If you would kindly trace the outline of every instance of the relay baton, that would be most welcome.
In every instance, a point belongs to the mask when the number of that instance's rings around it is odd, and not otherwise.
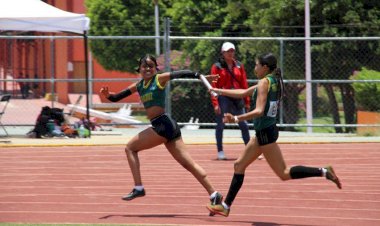
[[[212,87],[208,81],[203,74],[200,74],[200,77],[205,86],[210,90],[211,88],[212,90]],[[219,96],[218,95],[216,92],[212,91],[209,92],[215,97]]]

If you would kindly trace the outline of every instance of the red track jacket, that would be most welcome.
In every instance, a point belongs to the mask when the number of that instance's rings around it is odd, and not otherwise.
[[[239,61],[235,61],[235,63],[232,69],[233,74],[232,76],[228,69],[224,68],[222,68],[221,64],[218,62],[213,64],[211,70],[211,74],[219,74],[220,78],[215,83],[214,81],[211,85],[215,88],[230,89],[247,89],[248,87],[247,79],[245,70],[243,65]],[[246,96],[248,97],[244,97],[245,107],[249,109],[250,105],[250,97]],[[214,108],[219,105],[217,100],[218,99],[211,95],[211,100],[214,107]]]

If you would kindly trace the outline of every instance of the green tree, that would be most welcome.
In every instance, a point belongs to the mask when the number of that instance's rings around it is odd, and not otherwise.
[[[295,0],[287,1],[262,1],[256,2],[252,0],[246,2],[245,8],[249,11],[250,16],[249,21],[245,21],[245,24],[249,25],[252,31],[252,36],[267,36],[271,37],[275,36],[296,37],[304,35],[304,2]],[[284,79],[303,79],[305,66],[304,62],[305,56],[304,42],[288,41],[283,43],[283,53],[285,57],[282,70]],[[283,99],[284,123],[294,124],[298,121],[300,116],[299,99],[299,95],[305,89],[305,84],[292,83],[288,83],[284,86],[286,95],[287,96]],[[251,43],[247,52],[247,57],[256,53],[274,52],[278,57],[280,52],[278,41],[267,44],[263,41]],[[295,130],[292,126],[286,130]]]
[[[86,0],[86,4],[88,15],[91,20],[91,26],[90,35],[97,36],[142,36],[140,35],[154,36],[154,5],[152,1],[130,0]],[[104,68],[111,70],[128,71],[134,71],[137,64],[137,60],[142,56],[148,53],[154,54],[155,50],[155,43],[154,39],[145,40],[131,39],[124,40],[108,39],[106,40],[92,40],[90,46],[94,56]],[[165,1],[159,1],[161,10],[165,10]]]
[[[213,36],[280,36],[291,37],[304,36],[304,1],[295,0],[285,1],[253,0],[239,1],[224,1],[220,3],[213,1],[193,1],[177,1],[167,13],[171,16],[174,25],[186,35]],[[326,1],[311,1],[310,9],[311,17],[312,36],[379,36],[380,20],[380,2],[367,0],[348,0]],[[317,42],[313,41],[312,46],[312,79],[348,79],[352,71],[363,66],[376,69],[380,67],[379,56],[380,50],[378,41],[369,42],[365,41],[323,41]],[[195,42],[191,41],[184,42],[182,47],[191,57],[193,66],[206,72],[219,53],[218,49],[221,43],[208,40]],[[340,120],[337,101],[334,90],[337,86],[341,91],[346,123],[354,123],[354,116],[355,112],[352,86],[347,84],[323,84],[329,98],[331,113],[335,124],[341,124]],[[289,41],[284,43],[284,50],[285,60],[283,68],[285,79],[304,79],[304,42]],[[239,55],[246,66],[248,72],[252,71],[254,57],[259,53],[272,52],[279,55],[279,43],[267,41],[242,41],[237,43]],[[299,118],[298,98],[305,86],[301,84],[286,84],[286,96],[284,100],[285,123],[296,123]],[[314,109],[318,110],[317,88],[314,84]],[[336,128],[336,132],[342,132],[342,128]]]
[[[304,1],[294,0],[285,1],[279,0],[251,0],[239,1],[227,0],[223,1],[213,0],[167,0],[159,1],[161,18],[167,16],[171,18],[171,35],[206,36],[219,36],[236,37],[243,36],[264,37],[304,37]],[[340,0],[332,1],[310,0],[311,26],[312,36],[380,36],[380,1],[366,0]],[[371,69],[379,70],[380,52],[379,41],[312,41],[312,79],[348,79],[353,71],[364,66]],[[130,0],[111,0],[106,2],[99,0],[86,0],[90,18],[92,19],[91,35],[153,35],[154,28],[153,5],[152,1]],[[95,56],[106,69],[133,70],[136,64],[136,59],[145,53],[154,52],[154,40],[150,41],[129,40],[125,41],[99,40],[90,43]],[[172,49],[183,51],[182,57],[191,59],[191,69],[209,72],[211,66],[220,54],[220,47],[223,41],[208,40],[173,41],[171,45]],[[253,79],[254,58],[260,53],[271,52],[279,56],[280,46],[278,41],[249,41],[235,41],[239,58],[245,65],[249,78]],[[304,79],[304,41],[288,41],[283,43],[284,63],[283,71],[285,79]],[[341,93],[345,115],[345,123],[353,123],[355,111],[352,86],[348,84],[323,84],[328,96],[332,116],[335,124],[341,124],[340,120],[335,89],[339,89]],[[297,123],[301,114],[299,107],[299,94],[304,90],[305,84],[287,83],[284,104],[285,123]],[[317,88],[314,84],[314,109],[318,110]],[[185,87],[182,92],[191,92]],[[336,132],[342,132],[341,128],[337,128]]]
[[[223,33],[223,27],[224,17],[227,13],[226,9],[227,3],[224,1],[213,0],[207,1],[203,0],[197,1],[178,0],[180,1],[173,1],[173,5],[167,10],[165,15],[171,18],[172,22],[171,31],[173,35],[198,36],[228,36],[228,29]],[[191,67],[204,72],[208,72],[212,64],[215,60],[219,53],[219,49],[221,45],[221,41],[217,42],[208,40],[202,40],[198,41],[186,40],[179,44],[172,45],[172,48],[177,48],[183,50],[185,56],[190,56],[191,60]]]
[[[302,12],[303,6],[303,2],[297,1],[257,1],[249,0],[241,2],[233,1],[193,1],[177,1],[167,13],[173,20],[173,29],[179,29],[184,35],[241,37],[242,36],[278,36],[285,33],[289,36],[298,36],[303,33],[303,13],[300,15],[296,14],[291,16],[288,12]],[[184,41],[181,47],[193,60],[192,66],[202,71],[208,71],[219,55],[222,41],[203,40],[201,41]],[[234,41],[237,48],[238,58],[244,63],[248,74],[248,78],[255,79],[253,72],[255,57],[259,54],[267,52],[272,52],[278,56],[280,51],[278,41]],[[298,98],[299,94],[303,89],[305,85],[295,84],[286,84],[287,95],[284,101],[285,119],[284,121],[288,123],[295,123],[299,120]],[[291,62],[304,62],[304,46],[294,42],[288,42],[285,49],[286,61],[283,65],[291,65]],[[302,63],[294,66],[285,68],[286,74],[286,79],[304,78],[304,68]],[[297,27],[289,31],[288,27]]]
[[[314,33],[323,36],[340,36],[344,37],[357,36],[380,36],[380,2],[364,0],[359,1],[349,0],[340,0],[332,2],[313,2],[312,11],[313,12],[312,23],[322,25],[314,28]],[[313,78],[318,79],[349,79],[353,71],[359,70],[362,66],[378,70],[380,69],[380,48],[379,41],[326,41],[324,42],[313,42],[312,49],[314,54],[313,67]],[[340,91],[342,97],[345,120],[345,123],[350,124],[355,123],[355,111],[354,90],[350,84],[329,84],[322,84],[328,93],[331,112],[335,124],[341,124],[339,115],[338,106],[334,91],[337,87]],[[342,128],[336,128],[336,132],[343,132]],[[346,132],[352,131],[352,128],[346,128]]]
[[[365,83],[354,83],[353,87],[355,90],[355,98],[358,104],[358,108],[363,111],[367,111],[380,112],[380,106],[378,103],[380,96],[380,83],[373,83],[367,82]],[[350,79],[357,80],[369,80],[373,79],[380,80],[380,71],[370,70],[362,67],[361,71],[356,72]]]
[[[211,0],[207,1],[203,0],[197,1],[178,0],[173,2],[172,7],[166,11],[166,16],[170,17],[172,21],[171,34],[174,35],[197,36],[241,36],[244,31],[238,24],[239,20],[234,20],[230,22],[225,21],[228,14],[229,1],[225,1]],[[181,113],[187,113],[187,115],[183,114],[176,114],[175,110],[173,116],[180,121],[188,121],[189,117],[199,115],[200,121],[201,122],[210,118],[204,118],[205,115],[214,115],[212,106],[210,102],[206,102],[203,100],[210,100],[209,94],[205,90],[203,86],[199,87],[192,84],[181,84],[181,89],[175,89],[171,92],[173,98],[180,96],[183,98],[173,104],[173,109],[181,109]],[[184,52],[183,57],[189,57],[191,60],[191,69],[200,71],[205,73],[209,73],[211,66],[219,56],[220,52],[220,47],[223,41],[201,40],[187,40],[180,42],[173,42],[172,49],[179,49]],[[202,109],[203,112],[200,116],[195,109]],[[235,42],[237,48],[240,49],[240,44]],[[231,23],[235,23],[235,26],[231,26]],[[185,105],[187,109],[183,109]]]

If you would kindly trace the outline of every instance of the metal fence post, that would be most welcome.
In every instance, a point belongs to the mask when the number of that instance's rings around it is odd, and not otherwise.
[[[282,40],[280,40],[280,66],[283,78],[284,78],[284,73],[285,75],[284,70],[284,41]],[[280,103],[279,119],[279,123],[282,124],[283,124],[283,105],[284,104]]]
[[[55,42],[54,37],[51,37],[50,40],[50,45],[51,61],[51,96],[52,98],[51,105],[52,109],[54,107],[55,95],[55,80],[54,82],[55,76]]]
[[[171,70],[170,65],[170,19],[166,17],[164,21],[164,27],[165,25],[164,34],[164,45],[165,55],[164,53],[165,59],[165,71],[169,71]],[[171,100],[170,89],[171,91],[170,81],[169,81],[166,86],[166,104],[165,108],[166,112],[170,117],[171,115]]]

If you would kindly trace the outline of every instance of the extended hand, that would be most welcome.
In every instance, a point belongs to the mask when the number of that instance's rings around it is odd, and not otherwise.
[[[231,113],[225,113],[223,118],[223,122],[226,123],[233,123],[235,122],[234,117]]]
[[[209,92],[214,92],[218,94],[218,95],[222,95],[220,90],[222,89],[215,88],[211,88],[210,90],[209,88]]]
[[[102,95],[107,98],[108,98],[109,94],[110,95],[108,87],[102,87],[100,90],[101,95]]]
[[[212,83],[213,82],[217,82],[217,81],[219,78],[220,77],[219,74],[216,74],[212,75],[206,75],[205,77],[208,81],[208,82]]]

